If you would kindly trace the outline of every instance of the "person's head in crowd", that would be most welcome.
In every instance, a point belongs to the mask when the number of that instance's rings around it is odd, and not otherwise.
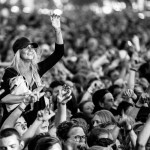
[[[72,82],[75,83],[80,84],[80,86],[82,86],[84,88],[86,82],[86,78],[85,74],[78,72],[80,73],[75,74],[73,78],[72,77]]]
[[[39,139],[38,140],[36,144],[36,146],[34,150],[44,150],[42,149],[47,150],[62,150],[60,142],[58,138],[49,136],[45,136],[47,137],[43,137]]]
[[[88,74],[89,68],[89,63],[83,56],[79,56],[77,59],[76,64],[76,71],[78,72],[82,72],[86,74],[87,72]]]
[[[27,62],[30,61],[32,65],[32,66],[36,66],[36,64],[38,61],[37,55],[35,49],[38,48],[38,44],[36,43],[29,42],[31,41],[25,37],[21,37],[17,39],[13,44],[13,51],[15,55],[12,62],[12,67],[14,67],[19,73],[19,65],[23,65],[23,64],[26,60]],[[30,51],[30,55],[28,57],[27,52]]]
[[[111,78],[107,77],[108,76],[105,76],[101,77],[101,79],[104,84],[106,89],[108,89],[111,85],[112,87],[112,83]]]
[[[78,112],[74,114],[71,116],[71,119],[75,119],[78,118],[76,119],[80,118],[84,120],[85,120],[89,127],[91,124],[91,119],[93,118],[90,118],[81,112]]]
[[[148,80],[146,78],[142,77],[143,78],[139,78],[137,82],[138,82],[138,83],[142,88],[144,91],[148,88],[149,84]]]
[[[86,90],[87,89],[90,87],[91,87],[93,92],[97,91],[98,90],[106,88],[105,87],[104,83],[99,79],[98,78],[94,78],[90,80],[89,81],[87,84]]]
[[[97,50],[98,46],[98,40],[95,38],[92,37],[88,39],[87,43],[87,47],[89,52],[93,52]]]
[[[3,149],[8,150],[22,150],[24,146],[24,144],[21,140],[21,137],[19,133],[13,128],[7,128],[0,131],[0,149],[3,150]]]
[[[114,103],[114,98],[112,94],[106,89],[99,89],[101,90],[97,90],[94,94],[93,93],[92,100],[95,106],[94,111],[94,112],[98,111],[102,109],[105,109],[110,110],[112,107]]]
[[[77,146],[81,146],[85,147],[86,145],[86,135],[81,125],[77,123],[70,121],[65,121],[61,123],[57,128],[57,129],[56,133],[58,137],[62,142],[63,146],[64,145],[70,144],[70,142],[73,142],[77,144]]]
[[[115,99],[118,95],[120,95],[122,91],[122,87],[121,87],[118,85],[113,85],[108,88],[108,89]]]
[[[65,82],[56,80],[54,81],[50,84],[50,88],[52,89],[52,98],[55,103],[57,96],[59,92],[59,90],[61,90],[63,85],[65,84],[63,83]]]
[[[110,78],[112,82],[114,82],[118,79],[120,74],[118,68],[114,68],[114,69],[108,71],[108,75]]]
[[[28,150],[38,150],[42,149],[47,150],[52,150],[56,149],[61,150],[60,142],[58,138],[50,136],[50,134],[48,133],[42,133],[38,135],[37,135],[33,138],[31,140],[28,145]]]
[[[18,132],[20,135],[21,136],[28,130],[27,123],[24,117],[22,116],[20,116],[17,120],[14,126],[14,127]]]
[[[97,111],[94,115],[92,121],[92,125],[93,127],[100,126],[104,128],[109,127],[107,128],[111,127],[110,128],[114,127],[114,126],[116,123],[115,117],[113,115],[110,111],[106,110],[99,110],[101,111]]]
[[[89,127],[85,119],[83,118],[77,117],[79,118],[72,117],[71,120],[73,123],[77,124],[82,127],[86,135],[88,132]]]
[[[52,94],[52,89],[49,87],[50,88],[44,87],[43,90],[45,93],[45,95],[43,96],[45,96],[50,100],[51,100]]]
[[[92,117],[92,114],[94,109],[94,105],[92,101],[91,100],[87,100],[82,102],[78,105],[80,106],[78,107],[81,112],[83,112],[86,116],[91,117]]]
[[[94,127],[90,132],[87,139],[89,147],[93,146],[97,146],[95,145],[100,146],[107,147],[113,144],[114,143],[113,138],[113,137],[110,132],[109,130],[102,128],[101,129],[98,125],[97,127]]]

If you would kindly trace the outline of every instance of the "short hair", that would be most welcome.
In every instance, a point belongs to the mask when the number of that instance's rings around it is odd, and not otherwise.
[[[103,102],[102,103],[104,102],[104,97],[107,93],[111,93],[106,89],[99,89],[101,90],[97,90],[94,94],[93,93],[92,100],[95,106],[99,104],[99,102]]]
[[[90,100],[86,100],[84,101],[80,103],[79,103],[78,107],[81,112],[83,112],[83,108],[85,104],[89,102],[94,103]]]
[[[54,80],[56,81],[54,81],[50,84],[50,88],[54,89],[55,88],[59,86],[63,86],[65,83],[62,81]]]
[[[43,137],[38,140],[36,145],[35,150],[44,150],[42,149],[46,150],[50,150],[48,149],[51,148],[53,145],[58,143],[59,145],[60,143],[60,142],[58,138],[50,136],[46,136],[48,137]]]
[[[84,132],[84,130],[80,124],[70,121],[65,121],[60,124],[59,125],[57,128],[56,134],[60,140],[65,141],[69,138],[68,135],[69,132],[72,128],[77,127],[81,127],[83,130]]]
[[[88,144],[90,147],[95,145],[102,146],[100,142],[99,144],[100,135],[104,134],[108,134],[108,137],[110,133],[109,130],[105,129],[106,128],[101,128],[98,126],[96,127],[94,127],[89,134],[88,139],[87,137]]]
[[[97,115],[100,119],[102,124],[116,124],[116,120],[114,116],[110,111],[106,110],[99,110],[101,111],[97,111],[94,115],[95,117]]]
[[[83,129],[85,133],[88,133],[88,124],[86,120],[82,118],[72,118],[71,121],[77,124],[79,124],[79,127],[80,125]]]
[[[32,139],[31,140],[28,145],[28,150],[34,150],[36,146],[38,140],[44,137],[49,137],[51,135],[48,133],[42,133],[38,135],[37,135]]]
[[[17,135],[15,136],[17,137],[19,141],[21,141],[21,137],[19,133],[16,129],[12,128],[7,128],[0,131],[0,139],[8,137],[13,135]]]

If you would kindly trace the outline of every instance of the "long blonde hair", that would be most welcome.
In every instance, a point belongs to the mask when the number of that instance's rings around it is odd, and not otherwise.
[[[31,66],[32,75],[34,78],[37,85],[37,86],[41,86],[42,84],[41,79],[39,75],[38,70],[39,69],[37,64],[38,62],[38,57],[35,51],[34,52],[34,57],[32,61],[31,60],[31,64],[30,68]],[[26,67],[24,62],[22,58],[21,60],[20,54],[20,50],[18,50],[15,55],[12,61],[11,66],[12,67],[21,75],[23,75],[20,69],[21,68],[22,68]]]

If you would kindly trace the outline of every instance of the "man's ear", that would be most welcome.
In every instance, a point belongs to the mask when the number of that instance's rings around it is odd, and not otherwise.
[[[24,141],[21,141],[20,144],[20,149],[23,150],[25,146],[25,145]]]
[[[100,102],[99,101],[99,106],[103,108],[104,107],[104,103]]]

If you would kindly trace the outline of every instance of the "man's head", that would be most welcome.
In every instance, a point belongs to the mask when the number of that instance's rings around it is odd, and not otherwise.
[[[18,132],[21,136],[28,130],[27,123],[24,118],[23,116],[20,116],[17,120],[14,126],[14,127]]]
[[[64,86],[64,82],[62,81],[56,81],[58,80],[54,81],[50,84],[50,88],[52,89],[52,96],[54,100],[55,100],[59,92],[60,89],[61,91],[63,84]]]
[[[22,150],[23,148],[23,143],[21,141],[21,137],[17,131],[18,130],[16,130],[13,128],[8,128],[1,130],[0,135],[0,150],[4,150],[2,149],[9,150]]]
[[[80,146],[86,145],[86,136],[84,131],[81,125],[77,123],[70,121],[65,121],[63,122],[58,126],[57,131],[56,133],[59,138],[65,145],[71,142],[72,140],[72,142],[77,144],[78,145],[82,145]]]
[[[102,90],[97,90],[93,95],[92,99],[95,106],[95,107],[98,106],[102,107],[104,109],[110,110],[112,107],[114,102],[114,98],[112,94],[107,90],[105,89],[100,89]],[[96,110],[93,112],[97,111],[99,110]]]

